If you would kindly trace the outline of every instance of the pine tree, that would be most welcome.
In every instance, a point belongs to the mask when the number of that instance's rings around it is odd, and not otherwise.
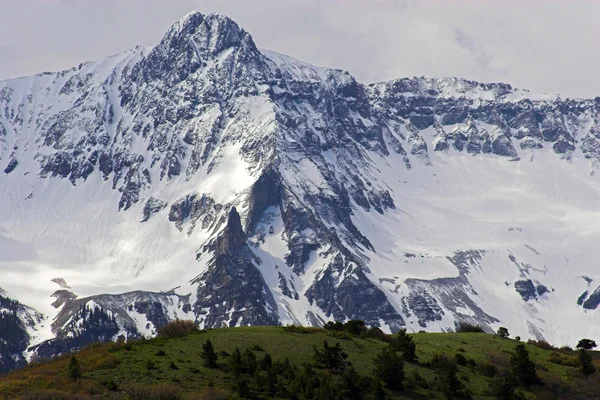
[[[390,347],[382,349],[380,353],[374,358],[374,374],[379,379],[391,390],[403,390],[404,370],[404,364],[402,359],[394,349]]]
[[[584,338],[579,341],[576,347],[579,349],[590,350],[591,350],[596,347],[597,347],[597,345],[595,341],[590,339],[586,339]]]
[[[254,374],[258,368],[258,364],[257,359],[254,353],[248,347],[244,352],[241,359],[242,367],[242,372],[250,375]]]
[[[265,353],[264,357],[260,360],[259,365],[261,370],[266,371],[267,371],[271,368],[273,363],[272,360],[272,359],[269,353]]]
[[[515,347],[515,353],[511,357],[512,371],[522,385],[527,388],[532,385],[540,382],[539,378],[538,378],[535,364],[530,359],[527,351],[525,345],[520,344]]]
[[[493,379],[490,385],[490,393],[498,400],[525,400],[524,396],[516,391],[518,384],[517,380],[512,373],[508,373],[501,376],[498,376]]]
[[[588,351],[581,347],[578,351],[579,364],[580,370],[584,376],[588,376],[596,372],[596,368],[593,363],[592,358]]]
[[[441,390],[444,394],[446,399],[453,399],[461,396],[461,392],[465,389],[463,385],[458,379],[457,375],[458,369],[455,363],[451,361],[442,364],[438,370],[438,378]]]
[[[319,350],[314,346],[314,358],[315,362],[318,367],[336,370],[344,370],[352,364],[347,360],[348,354],[344,352],[338,341],[334,346],[330,346],[326,340],[324,342],[323,350]]]
[[[416,352],[416,346],[411,336],[407,334],[405,329],[401,329],[397,334],[393,343],[396,349],[401,352],[404,360],[409,362],[413,362],[417,359]]]
[[[234,376],[239,376],[242,372],[242,356],[240,350],[236,347],[233,351],[230,357],[229,356],[228,365],[229,369]]]
[[[506,339],[509,337],[509,333],[508,329],[504,327],[500,327],[497,332],[497,334],[500,338],[505,339]]]
[[[82,377],[82,375],[79,363],[75,356],[72,356],[70,362],[68,366],[67,375],[70,379],[76,380]]]
[[[202,347],[201,357],[205,366],[209,368],[217,368],[218,366],[217,362],[218,358],[218,354],[215,351],[211,342],[208,338]]]

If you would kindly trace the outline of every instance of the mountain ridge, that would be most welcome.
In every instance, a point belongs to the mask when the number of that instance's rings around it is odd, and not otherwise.
[[[113,333],[99,332],[95,339],[150,335],[163,323],[174,318],[193,319],[203,327],[266,324],[322,325],[328,320],[360,319],[386,330],[449,330],[459,321],[481,324],[493,331],[502,323],[523,337],[570,342],[595,328],[589,313],[597,307],[592,257],[595,230],[589,226],[597,196],[594,171],[600,156],[599,98],[578,100],[535,94],[500,83],[482,83],[456,78],[404,78],[364,86],[345,71],[316,67],[273,52],[258,50],[250,35],[225,16],[191,13],[175,24],[155,47],[134,50],[69,70],[0,82],[0,191],[6,194],[6,206],[0,215],[0,248],[12,249],[14,256],[0,259],[7,280],[0,283],[14,297],[41,309],[47,319],[33,345],[46,344],[45,357],[65,351],[65,339],[92,333],[78,306],[97,307]],[[73,289],[62,288],[54,307],[50,296],[56,291],[53,278],[60,278]],[[579,324],[574,332],[555,326]],[[23,284],[23,270],[34,283]],[[571,274],[570,259],[580,261]]]

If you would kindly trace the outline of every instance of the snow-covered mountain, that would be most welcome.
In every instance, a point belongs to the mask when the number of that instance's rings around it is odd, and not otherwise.
[[[194,319],[203,327],[261,324],[321,325],[328,320],[361,319],[390,331],[405,327],[410,331],[452,329],[457,321],[473,322],[494,330],[503,325],[513,334],[563,344],[594,334],[599,326],[600,280],[595,262],[600,231],[600,182],[594,173],[600,159],[600,99],[568,99],[516,89],[507,84],[474,82],[455,78],[407,78],[372,84],[359,83],[346,71],[321,68],[256,47],[250,35],[226,16],[191,13],[171,27],[160,43],[61,71],[0,82],[0,285],[10,297],[37,310],[29,328],[28,357],[48,357],[91,341],[152,334],[171,319]]]

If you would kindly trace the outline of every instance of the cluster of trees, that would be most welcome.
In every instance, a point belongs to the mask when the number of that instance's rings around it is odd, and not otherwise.
[[[418,384],[423,387],[430,387],[431,383],[448,399],[470,398],[471,394],[464,384],[465,376],[459,377],[460,367],[470,368],[492,379],[488,389],[489,394],[498,400],[524,400],[523,390],[530,390],[532,386],[543,384],[537,373],[536,365],[531,359],[525,344],[518,343],[510,357],[508,367],[498,370],[496,365],[488,363],[478,363],[459,352],[465,353],[463,348],[453,357],[446,354],[434,354],[433,359],[422,364],[436,371],[434,382],[425,382],[416,371],[412,371],[412,379],[406,383],[405,363],[418,363],[417,348],[412,335],[401,329],[396,335],[383,335],[381,339],[388,343],[372,359],[372,370],[363,375],[358,373],[339,342],[332,344],[325,339],[322,346],[313,347],[312,361],[299,366],[291,363],[288,358],[276,360],[260,346],[247,347],[243,351],[236,347],[231,354],[222,351],[218,354],[209,338],[203,343],[200,356],[205,367],[224,370],[232,376],[232,388],[240,398],[257,399],[278,398],[327,400],[384,400],[390,392],[402,391],[410,384],[410,388]],[[596,371],[590,351],[598,345],[592,340],[583,338],[578,344],[578,366],[583,376],[589,376]],[[363,336],[372,334],[362,321],[350,321],[346,323],[328,323],[327,330]],[[74,380],[81,378],[81,369],[76,358],[72,357],[66,374]],[[182,331],[189,331],[192,327],[181,324],[164,336],[178,337]],[[109,318],[97,310],[84,310],[90,313],[87,319]],[[507,328],[500,328],[496,334],[504,340],[510,336]],[[465,326],[465,332],[478,332],[471,326]]]

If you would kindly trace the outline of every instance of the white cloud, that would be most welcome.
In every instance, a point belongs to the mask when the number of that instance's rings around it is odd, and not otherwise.
[[[600,2],[589,0],[553,1],[529,0],[466,0],[448,1],[420,0],[388,1],[246,0],[180,0],[174,1],[142,0],[0,0],[0,78],[5,78],[70,67],[84,61],[120,52],[139,44],[155,44],[173,22],[191,10],[222,13],[230,16],[252,35],[259,47],[275,50],[318,65],[347,69],[361,81],[368,82],[415,75],[456,76],[485,81],[501,81],[536,91],[562,93],[569,96],[590,97],[600,95],[600,80],[596,79],[596,66],[600,58],[600,49],[597,44],[600,33],[600,26],[595,20],[600,13]]]

